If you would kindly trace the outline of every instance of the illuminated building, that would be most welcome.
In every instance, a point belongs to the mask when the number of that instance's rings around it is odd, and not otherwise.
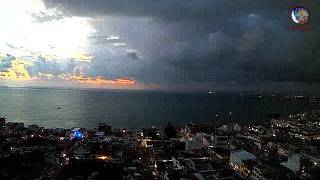
[[[256,163],[256,157],[250,153],[244,150],[239,150],[231,152],[230,156],[230,160],[229,163],[233,169],[241,175],[241,176],[246,177],[248,176]]]
[[[255,180],[266,180],[275,179],[275,174],[274,170],[270,167],[263,164],[258,164],[258,165],[254,167],[250,176],[250,179]]]
[[[294,153],[295,154],[291,154],[288,156],[288,160],[285,162],[284,162],[280,164],[287,168],[294,172],[296,172],[300,170],[301,163],[301,159],[302,155]]]
[[[85,136],[84,135],[83,129],[82,131],[81,128],[75,128],[70,131],[72,132],[70,136],[71,140],[75,139],[76,140],[83,140]]]

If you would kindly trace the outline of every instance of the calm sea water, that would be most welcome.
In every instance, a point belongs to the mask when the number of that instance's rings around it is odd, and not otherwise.
[[[77,126],[91,128],[96,127],[99,122],[105,122],[115,127],[137,128],[154,126],[165,126],[168,121],[178,125],[182,125],[188,122],[200,122],[213,123],[218,121],[222,122],[226,120],[230,111],[232,112],[232,120],[240,122],[252,123],[264,121],[267,115],[271,113],[280,113],[283,115],[290,113],[305,111],[312,109],[312,104],[299,102],[288,104],[279,100],[279,97],[267,97],[259,98],[255,96],[214,95],[205,93],[201,94],[185,94],[169,93],[149,92],[121,91],[117,92],[89,90],[72,90],[33,88],[8,88],[0,87],[0,116],[5,117],[10,121],[19,122],[23,122],[27,125],[36,124],[40,126],[54,128],[58,127],[69,128]],[[60,105],[61,109],[56,108]]]

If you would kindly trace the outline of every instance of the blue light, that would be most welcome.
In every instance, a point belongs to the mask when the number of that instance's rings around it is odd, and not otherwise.
[[[77,139],[81,140],[85,137],[84,136],[80,131],[75,131],[73,134],[72,139]]]

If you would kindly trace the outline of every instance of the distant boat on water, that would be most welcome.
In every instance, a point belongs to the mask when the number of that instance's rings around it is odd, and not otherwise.
[[[58,104],[57,109],[61,109],[61,106],[59,105]]]

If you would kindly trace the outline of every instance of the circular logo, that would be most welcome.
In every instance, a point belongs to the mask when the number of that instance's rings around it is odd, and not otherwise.
[[[302,24],[307,24],[309,20],[309,14],[306,8],[302,7],[297,7],[293,9],[291,13],[292,20],[297,24],[304,25]]]

